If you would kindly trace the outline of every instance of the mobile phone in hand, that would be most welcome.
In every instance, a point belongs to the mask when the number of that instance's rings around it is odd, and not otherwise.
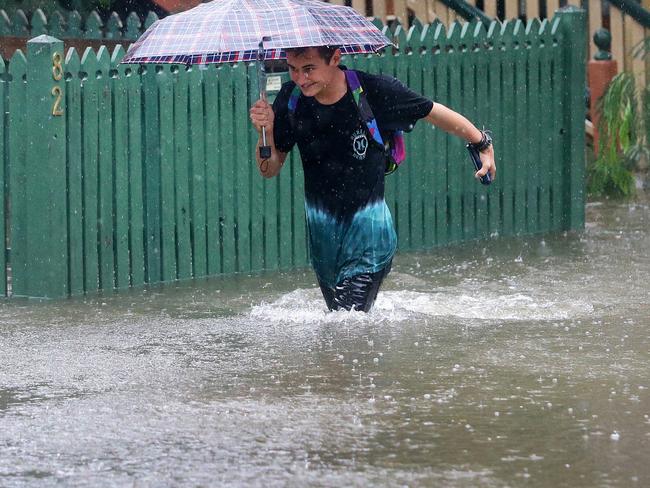
[[[472,144],[467,144],[466,147],[470,153],[470,157],[474,166],[476,171],[480,170],[482,168],[482,164],[479,151],[475,148],[474,148]],[[487,185],[491,184],[492,180],[489,172],[480,178],[480,180],[483,185]]]

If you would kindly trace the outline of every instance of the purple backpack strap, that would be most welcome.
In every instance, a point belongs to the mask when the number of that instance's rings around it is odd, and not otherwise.
[[[359,79],[357,71],[345,69],[344,71],[348,85],[351,91],[361,117],[363,121],[366,125],[371,135],[375,141],[383,147],[384,146],[384,142],[379,130],[378,125]]]
[[[363,90],[358,75],[355,70],[346,69],[344,71],[348,85],[353,93],[361,88],[361,93]]]

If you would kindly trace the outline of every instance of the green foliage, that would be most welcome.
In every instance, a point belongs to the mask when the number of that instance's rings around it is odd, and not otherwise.
[[[83,15],[91,12],[94,10],[106,10],[110,8],[115,2],[115,0],[58,0],[58,3],[64,8],[68,10],[75,10],[79,11]]]
[[[634,76],[627,72],[622,72],[612,79],[604,95],[598,102],[598,108],[601,114],[599,125],[599,150],[595,161],[588,169],[588,192],[595,196],[608,196],[618,198],[631,198],[635,193],[635,185],[633,170],[639,160],[648,156],[645,134],[647,110],[639,112],[639,95],[635,86]],[[649,93],[647,88],[641,96],[643,109],[648,105]]]

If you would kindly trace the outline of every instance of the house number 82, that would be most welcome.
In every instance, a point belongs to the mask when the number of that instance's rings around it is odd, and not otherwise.
[[[53,63],[52,72],[53,79],[56,81],[60,81],[63,77],[62,57],[60,53],[54,52],[52,59]],[[64,112],[61,108],[62,94],[62,89],[58,86],[54,86],[51,92],[55,99],[52,111],[52,116],[62,116]]]

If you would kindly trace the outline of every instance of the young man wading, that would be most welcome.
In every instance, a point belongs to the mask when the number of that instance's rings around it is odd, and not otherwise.
[[[330,310],[361,310],[367,312],[371,309],[382,281],[389,272],[397,241],[392,218],[384,199],[384,182],[387,158],[385,149],[374,140],[372,126],[362,119],[361,105],[355,97],[361,90],[350,90],[351,81],[340,64],[341,54],[339,49],[328,47],[287,49],[287,60],[292,81],[284,84],[272,107],[266,101],[258,100],[250,110],[250,119],[260,135],[256,157],[260,173],[267,178],[277,176],[289,152],[297,143],[304,168],[306,210],[311,258],[324,298]],[[410,130],[417,121],[423,118],[430,123],[473,144],[480,152],[483,166],[475,175],[479,178],[489,172],[492,178],[497,175],[491,139],[460,114],[413,92],[396,79],[357,71],[356,76],[380,131]],[[271,158],[262,160],[259,154],[262,127],[266,127],[267,144],[271,146]]]

